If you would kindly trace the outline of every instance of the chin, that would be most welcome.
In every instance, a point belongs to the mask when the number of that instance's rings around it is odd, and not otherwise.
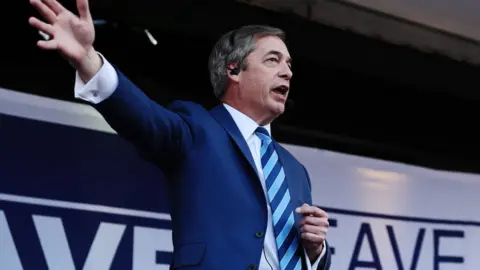
[[[284,113],[285,109],[285,104],[278,104],[278,103],[273,106],[272,106],[271,110],[272,112],[275,116],[276,117]]]

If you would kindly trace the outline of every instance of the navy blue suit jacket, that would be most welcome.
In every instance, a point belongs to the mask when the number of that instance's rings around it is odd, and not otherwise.
[[[119,85],[112,95],[95,107],[118,134],[135,145],[142,155],[160,167],[168,177],[168,189],[166,193],[171,202],[172,234],[174,249],[171,269],[196,269],[215,270],[255,269],[259,265],[267,223],[267,211],[265,195],[257,175],[255,165],[247,144],[227,110],[221,104],[210,111],[194,103],[177,101],[172,103],[168,108],[162,107],[151,100],[118,70]],[[312,204],[310,179],[306,170],[291,154],[280,145],[275,144],[278,154],[283,164],[294,207],[300,206],[304,203]],[[318,269],[330,269],[330,252],[327,251]],[[296,214],[297,224],[301,217]]]

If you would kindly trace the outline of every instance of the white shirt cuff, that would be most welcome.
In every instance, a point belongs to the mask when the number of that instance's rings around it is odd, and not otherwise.
[[[95,74],[93,78],[86,83],[83,80],[79,75],[78,71],[76,71],[74,93],[75,98],[84,100],[91,103],[98,104],[106,99],[114,92],[118,85],[118,75],[116,71],[112,65],[108,62],[102,54],[98,53],[102,59],[103,64],[100,70]]]
[[[313,264],[311,263],[307,253],[306,249],[304,249],[304,252],[306,260],[307,270],[314,270],[318,269],[318,266],[322,258],[324,257],[326,253],[327,246],[328,245],[324,244],[323,249],[321,253]]]

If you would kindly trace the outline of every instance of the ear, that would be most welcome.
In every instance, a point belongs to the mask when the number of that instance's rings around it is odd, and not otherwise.
[[[227,74],[232,81],[237,82],[239,81],[239,76],[238,76],[241,70],[235,63],[232,63],[227,66]]]

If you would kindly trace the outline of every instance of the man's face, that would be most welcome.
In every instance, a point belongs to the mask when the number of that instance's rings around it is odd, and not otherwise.
[[[247,69],[240,72],[238,80],[240,91],[241,99],[244,104],[260,124],[266,124],[278,117],[285,109],[285,104],[289,93],[290,81],[292,76],[290,55],[286,46],[282,40],[275,36],[268,36],[257,39],[256,44],[256,48],[247,58]]]

